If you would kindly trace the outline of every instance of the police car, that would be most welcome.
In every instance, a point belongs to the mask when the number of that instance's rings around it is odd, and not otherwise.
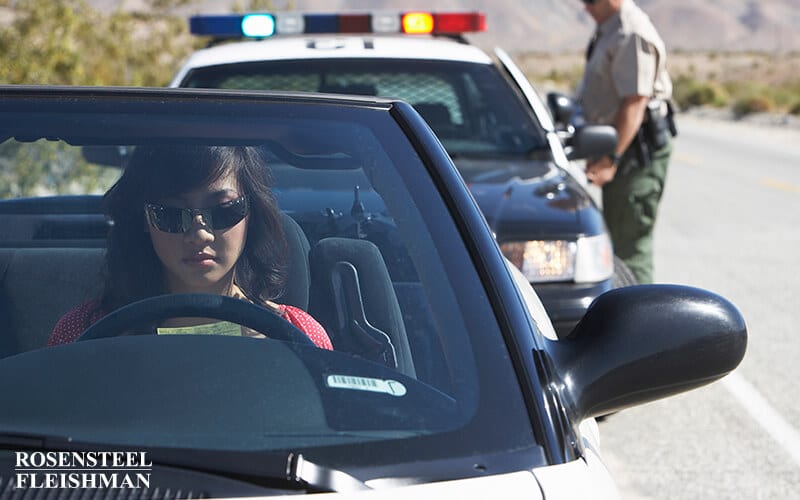
[[[539,294],[561,337],[569,333],[595,298],[614,287],[634,283],[629,270],[616,258],[600,211],[585,190],[585,179],[570,161],[612,153],[617,137],[611,127],[586,126],[565,137],[557,132],[546,106],[508,54],[496,48],[494,58],[464,39],[466,33],[486,30],[486,17],[480,13],[423,13],[314,14],[292,12],[191,17],[191,33],[210,38],[210,46],[194,53],[171,81],[173,87],[286,90],[401,98],[414,106],[441,140],[484,213],[505,256],[518,267]]]

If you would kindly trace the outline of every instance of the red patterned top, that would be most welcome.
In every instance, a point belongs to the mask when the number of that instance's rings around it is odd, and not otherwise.
[[[79,306],[65,314],[57,323],[48,340],[48,345],[55,345],[73,342],[91,325],[103,317],[105,313],[99,310],[96,301],[90,301]],[[306,334],[314,343],[317,347],[329,350],[334,350],[331,341],[324,328],[310,314],[294,306],[275,304],[278,314]]]

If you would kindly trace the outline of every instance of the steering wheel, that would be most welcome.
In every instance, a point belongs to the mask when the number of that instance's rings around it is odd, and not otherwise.
[[[270,338],[300,344],[315,345],[307,335],[282,317],[268,309],[243,300],[215,294],[168,294],[148,298],[127,305],[102,318],[91,326],[76,340],[79,341],[119,336],[131,330],[141,330],[154,322],[173,317],[201,317],[233,322],[261,332],[268,332]],[[133,335],[152,334],[147,331],[138,331]]]

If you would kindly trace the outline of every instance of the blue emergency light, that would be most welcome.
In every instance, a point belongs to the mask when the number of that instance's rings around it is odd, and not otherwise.
[[[275,32],[276,24],[273,16],[268,14],[251,14],[243,16],[241,23],[241,31],[244,36],[251,37],[267,37],[273,35]]]
[[[279,34],[288,35],[292,34],[387,33],[455,35],[486,30],[486,15],[478,12],[458,13],[431,13],[427,12],[343,14],[306,14],[294,12],[285,13],[263,13],[220,15],[199,15],[190,17],[190,32],[195,35],[208,36],[216,38],[240,38],[244,37],[263,38]]]

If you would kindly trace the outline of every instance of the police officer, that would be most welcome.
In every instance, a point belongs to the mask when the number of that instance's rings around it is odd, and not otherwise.
[[[619,134],[616,154],[587,161],[587,179],[602,188],[603,212],[613,241],[615,254],[627,264],[640,283],[651,283],[653,279],[653,231],[659,202],[663,191],[671,149],[670,137],[675,132],[669,100],[673,86],[666,70],[666,53],[664,44],[649,18],[632,0],[582,0],[587,11],[597,23],[596,31],[587,49],[587,62],[577,97],[582,106],[586,122],[613,125]]]

